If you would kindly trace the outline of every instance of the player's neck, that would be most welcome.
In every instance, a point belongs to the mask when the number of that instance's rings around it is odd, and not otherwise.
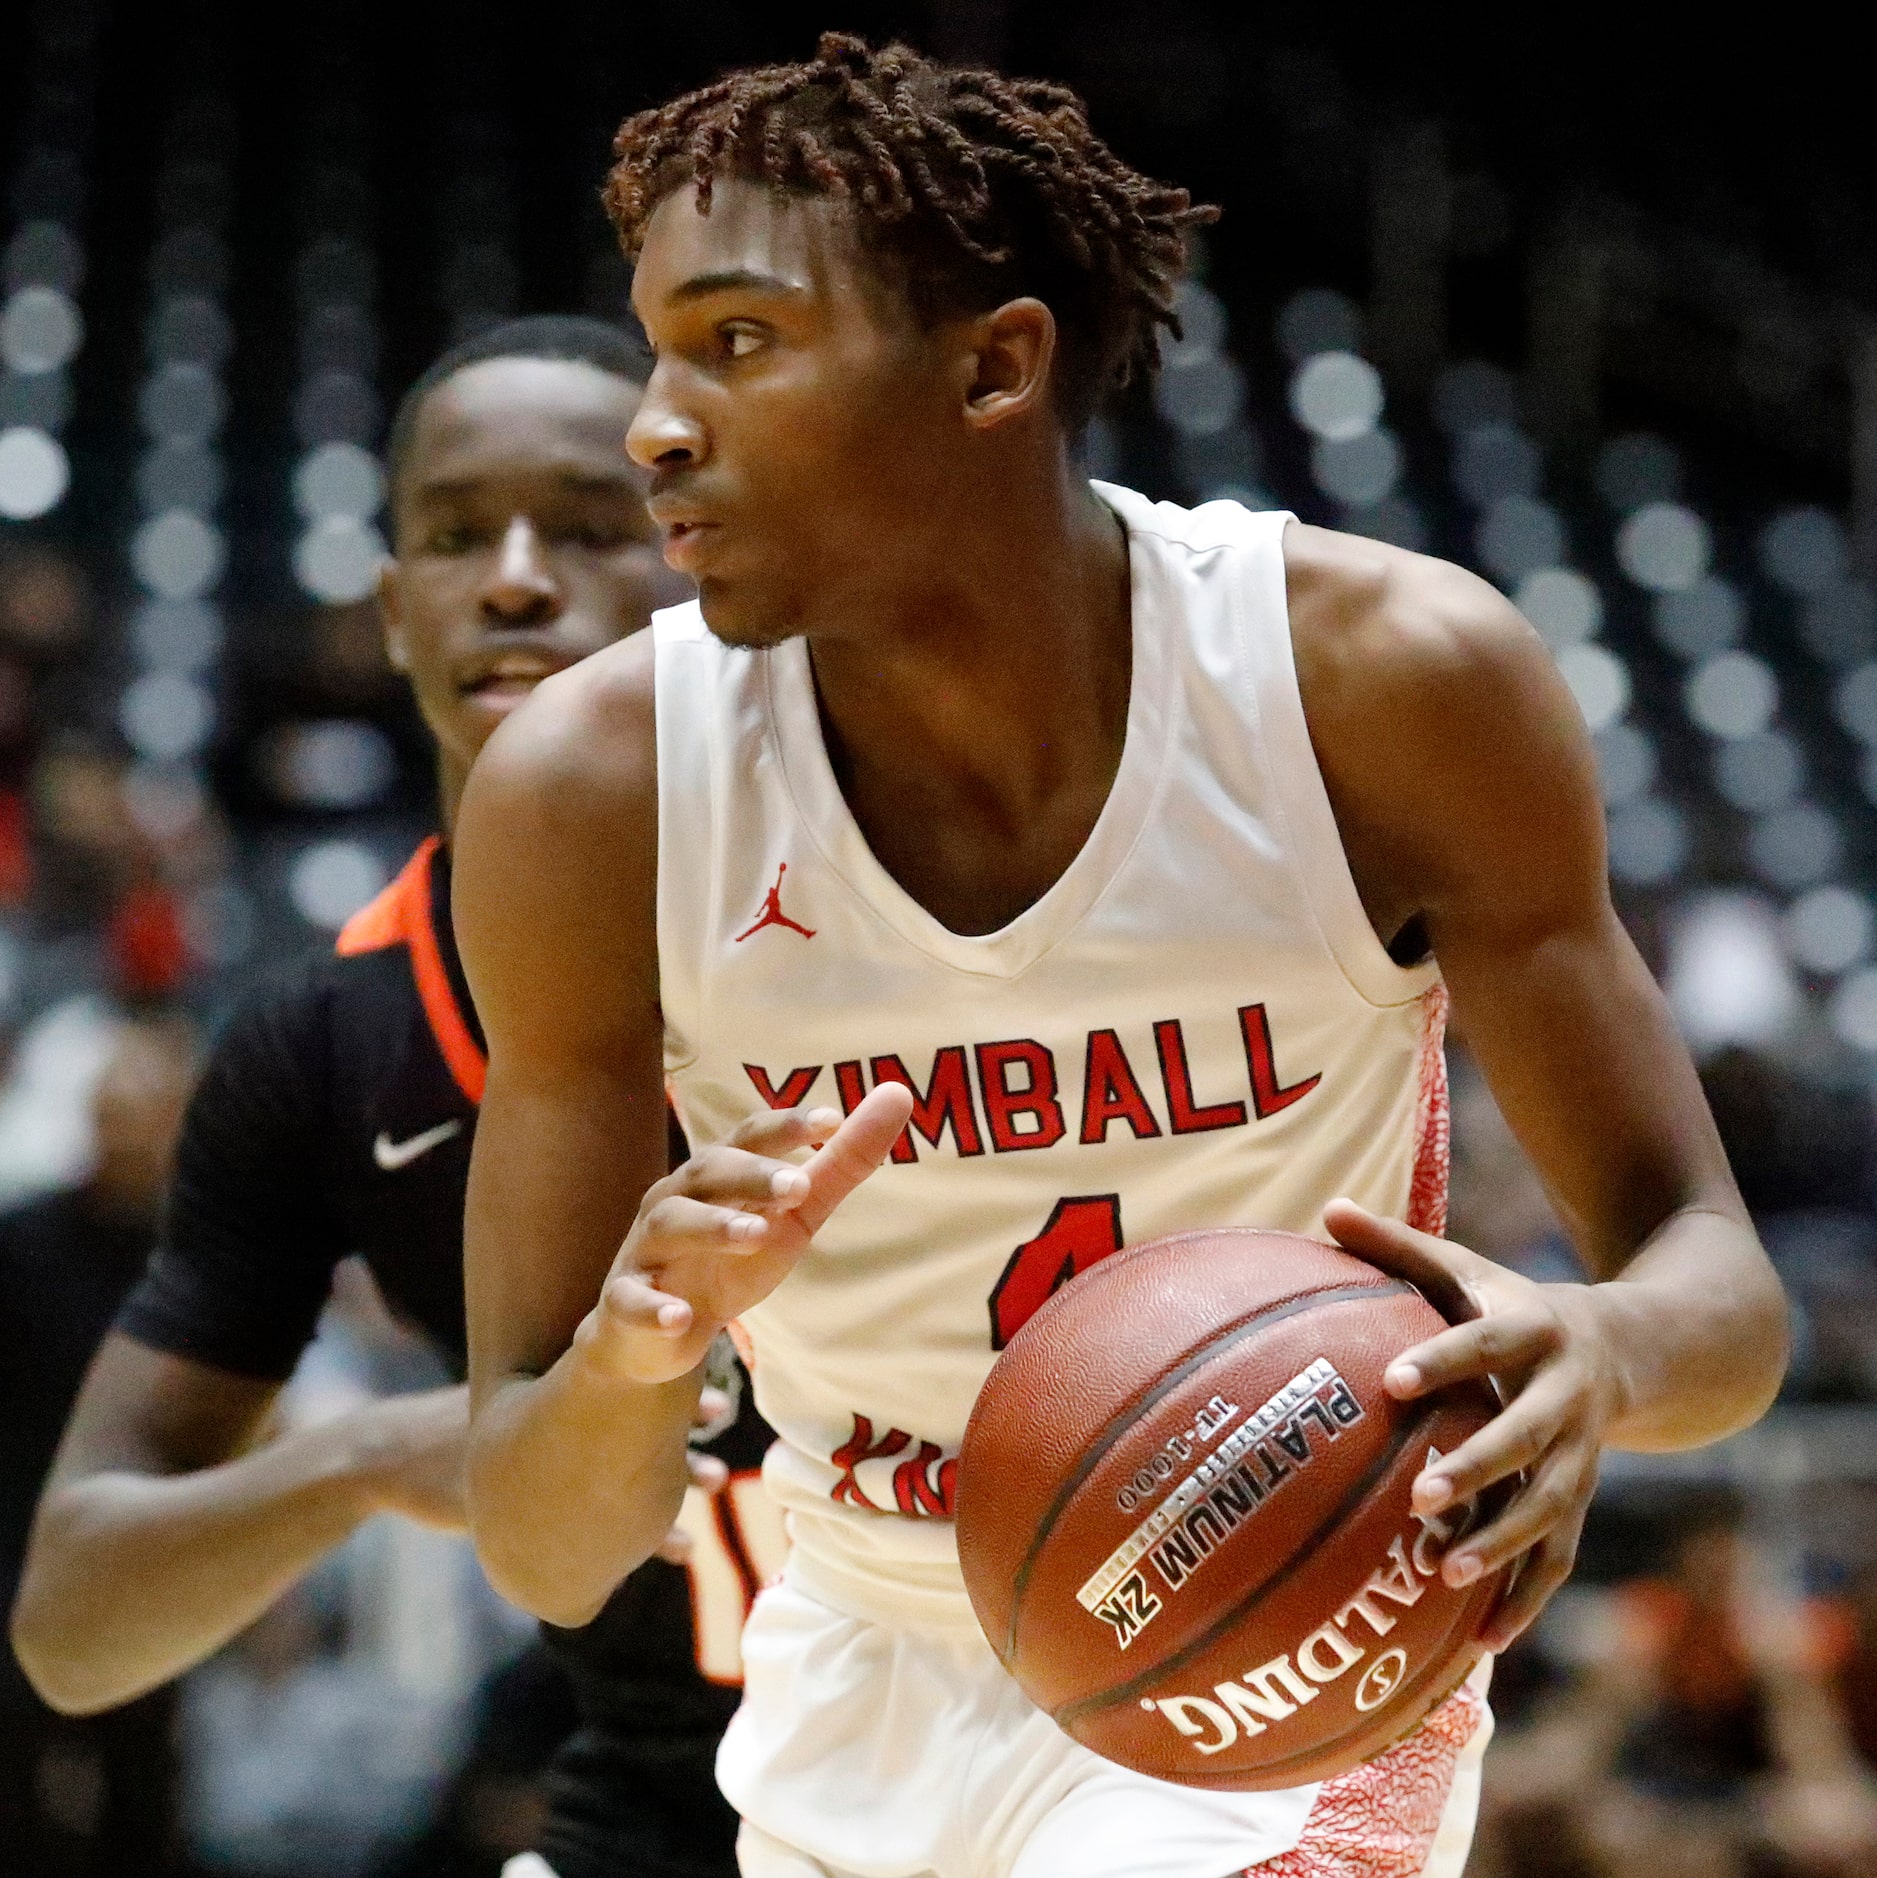
[[[1013,765],[1058,770],[1085,746],[1117,741],[1125,716],[1131,652],[1127,546],[1124,531],[1072,464],[1019,482],[1001,478],[963,513],[949,545],[929,566],[911,569],[900,593],[874,594],[875,613],[864,633],[809,634],[822,709],[842,745],[863,752],[879,734],[894,746],[989,780]]]
[[[1019,505],[986,521],[948,574],[935,571],[936,603],[905,608],[894,632],[810,638],[824,734],[841,791],[877,859],[932,914],[956,932],[994,931],[1046,892],[1084,844],[1112,787],[1125,739],[1132,669],[1127,541],[1112,513],[1079,482],[1052,515]]]

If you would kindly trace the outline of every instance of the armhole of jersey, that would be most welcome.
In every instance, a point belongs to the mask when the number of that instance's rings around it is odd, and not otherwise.
[[[1312,743],[1302,703],[1290,627],[1283,544],[1292,515],[1278,512],[1254,517],[1238,559],[1243,600],[1238,613],[1263,758],[1292,859],[1326,946],[1346,980],[1364,1000],[1377,1007],[1396,1007],[1422,997],[1441,980],[1433,959],[1405,968],[1394,961],[1374,931],[1356,888]]]
[[[654,614],[654,698],[657,788],[656,931],[659,1003],[663,1021],[667,1076],[694,1061],[700,1045],[705,966],[699,952],[716,928],[712,918],[713,884],[717,876],[713,835],[717,812],[714,786],[716,713],[720,709],[702,616],[695,602]]]

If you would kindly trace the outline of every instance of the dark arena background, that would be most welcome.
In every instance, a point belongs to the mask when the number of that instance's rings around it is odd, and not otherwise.
[[[1783,1400],[1756,1430],[1689,1456],[1611,1458],[1577,1578],[1502,1665],[1475,1872],[1482,1878],[1823,1878],[1877,1871],[1877,193],[1866,62],[1818,9],[1776,9],[1740,33],[1693,9],[1299,9],[1172,0],[880,7],[326,4],[253,8],[35,0],[0,20],[0,1192],[8,1206],[87,1177],[96,1084],[127,1030],[185,1052],[262,966],[322,944],[387,881],[433,818],[427,746],[379,643],[385,423],[401,389],[444,344],[518,312],[626,313],[627,277],[596,199],[611,132],[624,114],[736,64],[806,55],[828,25],[1073,83],[1124,156],[1220,205],[1160,378],[1097,420],[1090,468],[1174,501],[1224,495],[1454,558],[1499,584],[1546,637],[1596,739],[1617,897],[1696,1052],[1738,1176],[1795,1302],[1796,1356]],[[567,1724],[565,1693],[519,1650],[528,1627],[481,1586],[465,1543],[379,1519],[178,1692],[113,1723],[55,1723],[8,1663],[0,1680],[0,1868],[24,1873],[489,1874],[528,1839],[536,1770]],[[1573,1256],[1456,1039],[1454,1238],[1539,1277],[1570,1277]],[[436,1378],[362,1285],[344,1286],[285,1400],[293,1418]],[[12,1290],[0,1296],[0,1412],[9,1431],[64,1414]],[[0,1462],[0,1564],[9,1594],[39,1478]]]

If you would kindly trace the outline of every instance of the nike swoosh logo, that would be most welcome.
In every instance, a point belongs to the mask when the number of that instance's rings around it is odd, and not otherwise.
[[[380,1132],[373,1143],[373,1158],[379,1169],[389,1172],[401,1170],[431,1150],[460,1133],[465,1124],[457,1117],[402,1141],[394,1142],[387,1132]]]

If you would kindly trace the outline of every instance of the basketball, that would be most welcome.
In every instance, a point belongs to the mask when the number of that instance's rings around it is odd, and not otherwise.
[[[1024,1692],[1080,1743],[1129,1769],[1189,1786],[1278,1789],[1335,1776],[1387,1749],[1457,1687],[1481,1656],[1477,1636],[1503,1589],[1503,1570],[1456,1591],[1438,1576],[1446,1549],[1481,1517],[1476,1505],[1422,1517],[1410,1510],[1411,1485],[1433,1452],[1451,1452],[1497,1412],[1485,1385],[1400,1403],[1381,1387],[1386,1364],[1445,1322],[1416,1289],[1336,1248],[1291,1234],[1228,1228],[1186,1233],[1124,1249],[1059,1292],[1012,1338],[981,1390],[961,1450],[956,1530],[964,1578],[982,1629]]]

